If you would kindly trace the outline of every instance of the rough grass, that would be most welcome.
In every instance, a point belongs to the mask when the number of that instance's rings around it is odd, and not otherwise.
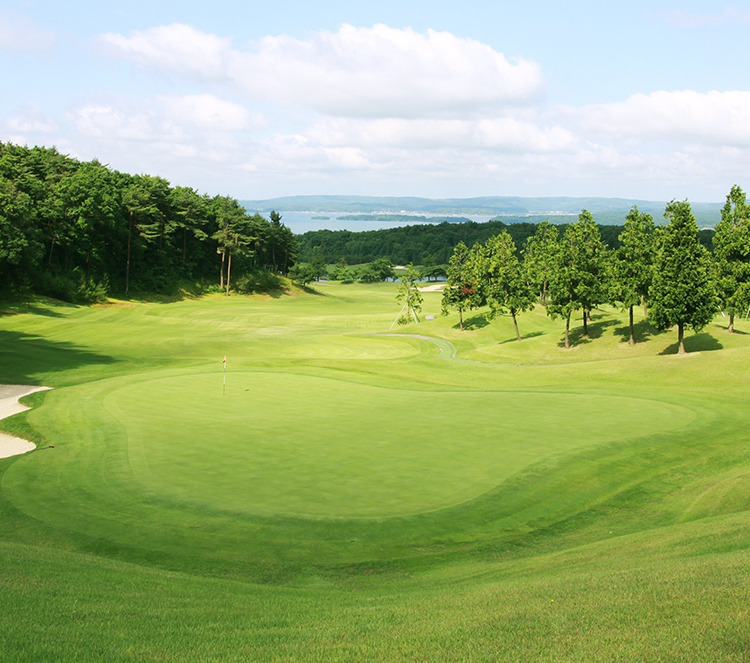
[[[55,390],[27,397],[37,407],[0,425],[50,448],[0,462],[0,661],[523,661],[748,661],[750,431],[745,376],[750,365],[749,324],[730,336],[721,317],[703,333],[686,337],[688,357],[676,357],[676,333],[655,334],[641,318],[636,347],[628,346],[624,314],[610,308],[595,312],[589,340],[574,329],[572,351],[561,347],[563,326],[538,310],[518,318],[524,340],[516,343],[511,320],[472,312],[462,333],[454,315],[399,329],[397,333],[427,335],[438,342],[387,333],[398,310],[394,284],[319,286],[316,293],[272,299],[212,296],[194,300],[85,308],[46,302],[0,305],[0,381],[55,386]],[[439,314],[440,293],[425,293],[425,313]],[[228,355],[226,396],[221,360]]]

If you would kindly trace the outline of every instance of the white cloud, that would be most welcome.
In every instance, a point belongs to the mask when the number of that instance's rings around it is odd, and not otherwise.
[[[191,76],[207,80],[220,79],[225,76],[231,40],[204,33],[187,25],[174,24],[136,32],[129,38],[116,34],[108,33],[101,36],[99,42],[104,52],[116,56],[121,56],[131,60],[139,66],[163,72],[173,72],[179,75]]]
[[[436,149],[451,148],[469,151],[479,149],[511,153],[536,152],[543,153],[570,150],[577,140],[572,133],[559,126],[546,127],[529,120],[501,117],[463,120],[421,119],[407,119],[393,118],[372,120],[324,118],[315,123],[308,131],[310,139],[324,146],[352,146],[372,148],[393,147],[403,149]]]
[[[135,100],[117,99],[104,103],[95,103],[83,105],[74,111],[71,116],[81,134],[93,137],[130,141],[152,141],[182,143],[200,139],[201,134],[221,134],[231,132],[251,131],[262,124],[262,117],[252,115],[242,106],[207,94],[181,96],[161,96],[147,100]]]
[[[458,112],[463,113],[531,103],[537,100],[542,90],[541,74],[537,64],[522,60],[515,65],[485,44],[469,39],[461,39],[449,33],[430,31],[424,34],[377,25],[372,28],[356,28],[345,24],[337,33],[319,32],[306,42],[285,36],[264,38],[255,54],[239,54],[232,60],[231,75],[246,91],[263,90],[276,100],[311,107],[320,112],[332,115],[375,117],[423,117]]]
[[[169,136],[168,126],[156,118],[146,110],[135,108],[133,104],[128,109],[124,103],[119,105],[97,104],[88,104],[74,111],[72,118],[76,125],[79,132],[85,136],[113,140],[148,141],[166,138],[175,140],[177,136]]]
[[[6,123],[9,129],[29,134],[39,133],[44,134],[50,134],[58,130],[58,124],[47,116],[35,105],[28,105],[19,116],[8,119]]]
[[[389,193],[441,196],[459,190],[469,195],[487,192],[526,195],[589,195],[593,190],[604,195],[721,200],[732,183],[750,180],[750,143],[738,139],[745,122],[746,93],[661,93],[634,96],[621,103],[562,109],[525,109],[502,117],[470,119],[347,118],[319,116],[255,118],[248,109],[212,95],[162,96],[136,101],[119,98],[83,105],[69,116],[78,132],[75,142],[87,159],[94,155],[126,172],[149,172],[214,193],[223,192],[241,197],[262,197],[299,191]]]
[[[28,17],[7,13],[0,13],[0,49],[15,52],[31,52],[39,54],[45,54],[51,49],[55,42],[55,37],[53,33],[34,24]]]
[[[284,35],[264,37],[251,52],[231,49],[229,40],[206,34],[184,25],[171,25],[137,33],[131,38],[109,34],[101,38],[111,50],[145,67],[216,80],[228,79],[249,97],[305,107],[330,115],[368,117],[429,117],[450,114],[482,113],[536,102],[544,91],[540,68],[535,63],[521,59],[514,63],[487,45],[477,41],[430,30],[423,34],[407,29],[396,29],[383,25],[363,29],[344,24],[337,32],[316,32],[305,41]]]
[[[371,170],[377,167],[367,156],[361,149],[350,147],[336,147],[334,148],[328,148],[324,149],[325,154],[331,164],[349,170]]]
[[[690,144],[750,147],[750,91],[738,91],[701,93],[687,90],[671,92],[660,91],[649,94],[636,94],[623,102],[588,106],[578,110],[571,110],[571,114],[580,116],[585,129],[607,135],[616,139],[644,141],[651,140],[660,140]]]
[[[180,97],[172,96],[162,96],[157,100],[167,116],[179,121],[185,125],[201,129],[224,131],[245,131],[263,122],[257,115],[253,117],[247,109],[241,105],[223,100],[209,94],[189,95]]]

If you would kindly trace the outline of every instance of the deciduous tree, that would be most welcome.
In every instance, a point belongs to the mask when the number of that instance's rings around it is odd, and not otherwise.
[[[559,233],[558,228],[547,221],[543,221],[538,227],[534,235],[528,238],[523,252],[524,260],[523,267],[529,284],[537,290],[541,305],[546,307],[547,291],[550,278],[555,266],[556,255],[559,249]]]
[[[534,307],[534,294],[526,279],[517,256],[515,245],[508,232],[504,231],[487,240],[477,253],[475,268],[477,279],[482,285],[486,300],[491,309],[491,317],[508,312],[512,317],[517,340],[521,340],[516,317],[519,312],[530,310]]]
[[[480,295],[478,291],[471,253],[463,242],[458,242],[449,261],[446,286],[443,290],[442,305],[442,315],[448,315],[448,309],[453,308],[458,311],[460,329],[463,330],[463,312],[476,307],[479,301]]]
[[[588,336],[587,318],[591,309],[606,301],[607,252],[591,214],[583,209],[577,222],[569,225],[566,229],[555,257],[553,272],[550,277],[547,313],[552,317],[566,317],[565,348],[570,347],[569,335],[570,317],[575,310],[583,310],[583,335]]]

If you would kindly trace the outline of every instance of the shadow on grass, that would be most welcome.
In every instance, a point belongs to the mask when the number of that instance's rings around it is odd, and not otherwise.
[[[489,321],[485,314],[479,314],[465,319],[463,325],[465,330],[475,330],[483,328],[489,325]],[[460,326],[455,324],[454,328],[458,329]]]
[[[633,324],[634,336],[636,344],[648,341],[651,337],[656,335],[660,332],[650,325],[647,320],[641,320]],[[620,337],[621,342],[629,343],[630,337],[629,325],[625,325],[614,330],[614,334]]]
[[[274,289],[266,292],[252,293],[255,294],[264,294],[274,299],[281,299],[283,296],[288,295],[288,291],[284,289]]]
[[[79,307],[77,305],[57,300],[47,298],[40,300],[30,300],[14,302],[7,302],[0,303],[0,317],[13,315],[28,314],[59,318],[65,317],[63,313],[49,307],[74,309]],[[43,306],[46,302],[50,306]]]
[[[742,335],[750,335],[746,332],[739,330],[736,327],[732,333],[739,336]],[[728,322],[727,325],[715,325],[718,327],[723,330],[728,332],[729,328]]]
[[[54,342],[41,337],[16,331],[0,330],[0,354],[3,358],[0,368],[0,383],[32,385],[40,385],[38,375],[73,369],[88,365],[101,365],[113,364],[119,361],[109,356],[88,351],[66,342]]]
[[[606,319],[599,322],[588,322],[588,335],[584,335],[583,321],[577,320],[578,326],[570,330],[569,335],[570,345],[572,346],[585,344],[597,339],[603,335],[605,329],[618,323],[614,320]],[[564,335],[558,343],[558,347],[565,347]],[[598,315],[593,318],[598,320],[604,317],[603,315]]]
[[[545,332],[541,331],[536,331],[521,335],[521,340],[523,340],[541,336],[545,335]],[[504,341],[499,342],[499,344],[503,344],[512,343],[518,342],[518,339],[514,336]]]
[[[703,352],[719,350],[723,349],[723,346],[718,339],[707,333],[697,333],[699,334],[687,335],[684,337],[685,353]],[[667,355],[678,354],[679,344],[677,341],[670,345],[663,350],[659,355]]]
[[[316,290],[312,286],[306,285],[296,284],[303,293],[323,297],[329,297],[330,295],[326,293]]]

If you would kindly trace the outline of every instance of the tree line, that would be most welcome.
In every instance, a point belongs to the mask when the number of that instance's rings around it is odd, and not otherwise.
[[[633,313],[634,306],[645,306],[651,324],[661,331],[677,326],[679,352],[684,352],[684,333],[686,326],[698,331],[707,325],[720,309],[729,315],[729,331],[733,333],[735,317],[750,308],[750,208],[741,187],[734,185],[728,195],[713,237],[713,255],[700,240],[697,224],[687,201],[672,201],[665,210],[666,225],[656,226],[652,216],[633,208],[627,216],[615,249],[608,247],[590,213],[584,210],[577,221],[562,229],[543,221],[518,252],[512,235],[506,229],[471,248],[459,241],[450,258],[442,304],[444,315],[454,308],[459,314],[459,324],[462,330],[464,311],[489,305],[490,315],[508,314],[512,317],[517,339],[521,340],[517,316],[539,304],[544,306],[549,317],[565,319],[565,346],[569,348],[571,318],[578,311],[581,315],[583,336],[588,336],[588,325],[592,309],[603,304],[618,305],[629,311],[630,344],[635,344]]]
[[[522,247],[529,238],[535,234],[544,217],[540,217],[538,222],[529,221],[508,223],[496,219],[483,223],[471,221],[456,223],[429,223],[367,231],[329,230],[310,231],[298,236],[300,261],[310,263],[317,257],[327,264],[337,263],[342,260],[351,265],[369,263],[380,258],[388,258],[396,264],[435,265],[447,264],[455,246],[461,241],[470,248],[477,243],[484,243],[491,237],[505,230],[511,237],[517,247]],[[619,236],[623,229],[622,225],[598,224],[600,234],[605,244],[611,249],[619,248]],[[699,234],[700,240],[706,247],[710,248],[713,230],[701,230]],[[559,224],[562,232],[568,224]]]
[[[228,293],[230,283],[243,290],[266,287],[276,273],[286,273],[296,261],[297,245],[295,236],[275,211],[267,219],[258,214],[251,215],[232,197],[201,194],[189,187],[173,186],[162,177],[122,173],[96,161],[81,162],[52,148],[36,147],[30,148],[0,142],[0,288],[12,292],[27,286],[37,292],[70,301],[92,301],[114,293],[127,297],[135,292],[172,293],[180,287],[212,284]]]

